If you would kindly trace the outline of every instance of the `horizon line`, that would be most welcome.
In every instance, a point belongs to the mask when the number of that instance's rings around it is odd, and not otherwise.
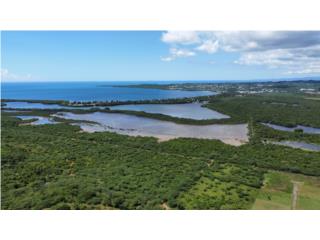
[[[311,76],[309,77],[304,77],[298,78],[300,77],[286,78],[281,78],[249,79],[213,79],[209,80],[199,79],[190,79],[168,80],[46,80],[38,80],[40,81],[35,80],[31,81],[27,80],[20,80],[16,81],[6,80],[1,80],[1,84],[4,83],[51,83],[68,82],[72,83],[72,82],[76,83],[77,82],[202,82],[219,82],[240,82],[269,81],[267,82],[276,81],[315,81],[320,80],[320,76]]]

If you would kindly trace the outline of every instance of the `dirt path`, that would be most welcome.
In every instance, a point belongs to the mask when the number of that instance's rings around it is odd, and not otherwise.
[[[165,201],[164,203],[162,203],[161,207],[165,210],[170,210],[171,209],[167,204]]]
[[[291,208],[292,210],[296,210],[298,195],[299,191],[299,187],[303,184],[302,182],[292,181],[293,185],[292,198]]]

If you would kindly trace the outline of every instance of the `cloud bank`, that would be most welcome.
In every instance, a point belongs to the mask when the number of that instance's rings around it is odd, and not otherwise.
[[[320,73],[320,31],[226,31],[202,32],[192,31],[188,32],[176,31],[163,32],[161,40],[165,43],[170,45],[169,56],[161,58],[164,61],[172,61],[179,57],[186,57],[195,56],[197,51],[209,54],[213,54],[219,51],[230,52],[240,52],[240,58],[233,63],[244,65],[258,65],[265,66],[269,68],[278,68],[287,74],[305,74]],[[186,52],[191,52],[194,54],[179,54],[174,54],[181,51]],[[171,51],[173,47],[176,51]]]

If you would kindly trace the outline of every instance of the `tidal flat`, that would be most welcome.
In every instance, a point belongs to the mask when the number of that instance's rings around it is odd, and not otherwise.
[[[53,124],[58,123],[48,117],[36,116],[16,116],[22,120],[26,120],[37,119],[34,121],[27,124],[34,125],[38,125],[49,124]]]
[[[182,124],[178,124],[171,122],[141,117],[118,113],[111,113],[97,112],[86,114],[76,114],[68,112],[62,112],[57,115],[58,117],[67,119],[93,121],[99,124],[76,123],[81,127],[83,131],[94,132],[109,131],[132,136],[149,136],[158,138],[160,142],[181,137],[184,138],[213,139],[220,140],[225,143],[237,146],[248,142],[248,124],[234,124],[230,125],[224,124],[216,124],[200,126]]]
[[[205,107],[202,107],[203,103],[198,103],[194,103],[178,104],[137,104],[123,105],[113,106],[109,108],[112,110],[124,110],[139,111],[143,111],[149,113],[157,113],[172,116],[172,117],[185,118],[198,120],[211,119],[219,119],[230,118],[229,116]]]

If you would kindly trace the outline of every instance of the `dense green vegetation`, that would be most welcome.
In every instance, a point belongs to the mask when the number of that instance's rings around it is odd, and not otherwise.
[[[211,209],[246,209],[250,208],[252,203],[254,200],[257,193],[257,189],[244,185],[232,182],[224,182],[217,179],[210,179],[203,176],[192,188],[185,193],[182,193],[179,198],[178,201],[179,206],[183,209],[198,209],[202,210]]]
[[[168,200],[174,206],[175,197],[189,184],[196,180],[200,171],[205,165],[205,160],[147,150],[148,144],[156,143],[155,139],[143,138],[131,138],[109,133],[103,134],[96,134],[78,133],[79,128],[63,124],[38,126],[17,126],[17,120],[3,119],[2,166],[2,208],[19,209],[32,208],[36,209],[51,208],[96,208],[96,205],[101,206],[125,209],[154,208],[160,208],[160,202]],[[133,146],[125,146],[129,143]]]
[[[212,98],[206,106],[228,115],[236,122],[247,122],[251,119],[256,122],[261,122],[272,123],[290,127],[298,125],[298,124],[307,126],[320,127],[320,102],[318,101],[314,101],[304,98],[303,96],[287,94],[262,94],[258,95],[233,96],[225,97],[218,97]]]
[[[79,127],[64,123],[53,125],[31,126],[18,124],[25,122],[13,117],[8,113],[2,113],[2,144],[1,148],[2,166],[2,209],[161,209],[166,207],[176,209],[250,209],[262,185],[263,174],[269,170],[279,170],[320,176],[320,153],[310,152],[273,145],[266,145],[256,142],[238,147],[227,145],[219,141],[190,139],[177,139],[166,142],[158,143],[156,139],[143,137],[130,137],[107,132],[90,134],[79,132]]]
[[[262,168],[278,170],[301,173],[309,175],[320,175],[320,152],[309,152],[271,144],[253,143],[243,145],[239,147],[229,146],[218,141],[194,139],[176,139],[170,141],[161,143],[158,147],[163,151],[177,154],[184,154],[188,156],[201,157],[213,160],[216,162],[223,163],[227,162],[249,166],[254,166]]]
[[[262,140],[266,140],[281,141],[285,140],[300,141],[311,143],[320,144],[320,138],[319,134],[311,134],[303,133],[303,131],[299,131],[299,130],[292,132],[276,130],[261,124],[257,123],[254,125],[255,133],[261,141]]]
[[[277,131],[260,123],[272,123],[289,127],[300,125],[320,127],[320,103],[317,96],[293,93],[302,87],[298,84],[292,85],[283,83],[277,88],[287,93],[241,94],[235,93],[238,88],[231,87],[228,93],[215,96],[175,100],[168,100],[159,103],[182,103],[196,100],[207,100],[205,106],[230,116],[230,119],[210,120],[195,120],[176,118],[165,115],[142,112],[101,109],[70,109],[62,110],[80,114],[98,111],[129,114],[186,124],[239,123],[249,123],[250,143],[237,147],[228,145],[216,140],[193,139],[181,138],[159,143],[154,137],[130,137],[109,132],[91,133],[82,132],[78,126],[69,125],[77,121],[54,117],[61,124],[36,126],[28,125],[33,119],[23,121],[13,116],[19,115],[42,116],[48,117],[62,109],[39,110],[30,110],[26,112],[1,112],[2,135],[1,142],[1,200],[3,209],[252,209],[289,209],[292,186],[291,179],[305,182],[298,204],[299,209],[319,209],[320,196],[319,192],[320,160],[320,152],[306,151],[267,143],[271,141],[293,140],[320,144],[320,134],[307,134],[300,131],[293,132]],[[46,103],[70,104],[56,101],[33,101]],[[259,87],[247,85],[252,89]],[[147,102],[154,104],[157,100]]]
[[[181,194],[178,199],[178,204],[180,208],[185,209],[248,209],[253,203],[258,192],[258,188],[261,187],[265,171],[256,167],[247,166],[235,164],[219,164],[212,161],[212,166],[210,163],[208,168],[198,182],[190,189],[186,192]]]

